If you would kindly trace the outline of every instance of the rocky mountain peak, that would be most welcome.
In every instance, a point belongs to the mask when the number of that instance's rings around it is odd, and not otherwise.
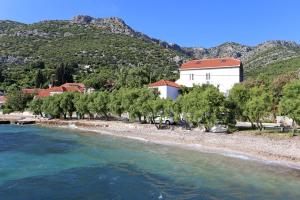
[[[73,17],[73,18],[70,22],[73,24],[91,24],[101,26],[106,25],[116,25],[122,27],[130,27],[120,18],[116,17],[100,18],[96,18],[86,15],[80,15]]]
[[[252,47],[248,46],[233,42],[227,42],[218,46],[210,48],[193,48],[191,49],[193,56],[194,57],[198,59],[206,58],[225,57],[231,57],[238,58],[242,59],[246,53],[252,51]]]
[[[293,41],[281,40],[270,40],[268,41],[267,41],[258,45],[257,47],[263,48],[267,48],[282,47],[295,48],[299,48],[300,46],[300,45]]]
[[[75,24],[87,26],[94,26],[98,28],[102,28],[103,29],[108,30],[113,33],[119,33],[131,36],[139,36],[143,35],[135,31],[129,26],[120,18],[116,17],[102,18],[94,18],[90,16],[84,15],[80,15],[73,17],[73,18],[70,22],[71,24]]]
[[[121,26],[128,26],[121,18],[115,17],[111,17],[107,18],[100,18],[96,20],[96,22],[109,23],[110,23]]]
[[[73,17],[73,19],[71,21],[71,23],[78,24],[87,24],[91,23],[94,18],[90,16],[84,15],[80,15]]]

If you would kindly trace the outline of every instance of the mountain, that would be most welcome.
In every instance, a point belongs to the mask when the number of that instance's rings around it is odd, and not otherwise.
[[[43,62],[43,72],[46,74],[48,81],[55,72],[55,68],[62,63],[77,63],[79,67],[75,72],[76,81],[84,81],[87,76],[94,73],[98,73],[103,68],[108,68],[116,71],[122,68],[143,68],[149,71],[151,82],[163,78],[171,78],[175,79],[177,75],[174,73],[178,68],[182,60],[189,58],[179,47],[150,37],[134,30],[121,19],[116,17],[106,18],[95,18],[88,16],[77,16],[70,20],[47,20],[32,24],[26,24],[10,21],[0,21],[0,67],[5,81],[2,83],[2,87],[13,84],[31,87],[34,83],[34,75],[37,70],[37,63]],[[85,74],[87,65],[89,69]]]
[[[57,41],[61,39],[72,40],[71,42],[76,42],[77,37],[89,37],[88,40],[91,40],[99,38],[104,38],[109,35],[110,36],[127,38],[125,36],[132,39],[138,39],[140,42],[147,43],[154,46],[157,44],[164,49],[176,50],[175,53],[179,52],[184,53],[178,45],[172,45],[167,43],[150,37],[142,33],[136,31],[126,24],[122,19],[114,17],[108,18],[92,18],[94,17],[79,15],[81,16],[76,16],[71,20],[48,20],[29,25],[6,20],[4,21],[0,21],[0,37],[1,41],[7,41],[12,42],[9,47],[4,44],[0,46],[1,50],[0,64],[5,63],[13,64],[11,63],[22,64],[32,61],[36,59],[32,55],[24,56],[24,54],[30,54],[28,53],[21,53],[12,51],[8,51],[14,45],[18,46],[19,45],[31,46],[40,49],[44,42],[48,43]],[[55,46],[51,46],[48,50],[55,49]],[[16,44],[14,40],[18,41]],[[112,48],[114,47],[110,46],[108,47]]]
[[[34,85],[34,77],[38,69],[42,70],[48,81],[52,78],[56,68],[63,63],[73,63],[72,66],[78,66],[74,71],[75,81],[85,81],[94,74],[99,74],[102,68],[108,68],[115,75],[117,71],[123,68],[132,69],[132,74],[136,73],[136,69],[141,68],[147,71],[148,81],[154,81],[162,78],[173,79],[178,78],[176,72],[181,63],[187,60],[196,59],[222,57],[234,57],[242,60],[245,67],[246,77],[256,77],[260,74],[266,74],[272,77],[291,71],[297,71],[299,68],[300,48],[299,44],[289,41],[276,40],[265,42],[256,46],[252,46],[244,45],[233,42],[227,42],[218,46],[210,48],[191,48],[183,47],[153,38],[134,30],[121,19],[116,17],[104,18],[94,18],[89,16],[79,15],[70,20],[47,20],[32,24],[27,24],[6,20],[0,20],[0,89],[10,85],[25,86],[29,87]],[[139,78],[142,75],[136,74],[134,76]]]
[[[200,59],[206,58],[225,57],[234,57],[242,60],[244,64],[246,75],[256,76],[259,74],[263,74],[265,68],[270,69],[270,66],[274,66],[278,64],[283,68],[288,68],[291,70],[297,70],[297,66],[296,66],[291,69],[283,63],[288,63],[293,65],[293,63],[298,63],[298,59],[300,58],[300,45],[292,41],[274,40],[265,42],[256,46],[249,46],[236,43],[232,42],[228,42],[220,45],[216,47],[208,48],[185,48],[187,53],[195,58]],[[274,72],[273,74],[268,71],[268,75],[276,75],[281,74]],[[279,70],[281,72],[282,74],[285,70]],[[282,62],[284,61],[290,61],[288,62]]]

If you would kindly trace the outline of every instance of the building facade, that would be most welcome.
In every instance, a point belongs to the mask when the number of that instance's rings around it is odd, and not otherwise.
[[[148,88],[156,89],[159,94],[160,98],[166,99],[169,98],[173,100],[175,100],[177,97],[179,92],[180,86],[174,82],[166,80],[160,80],[160,81],[153,83],[149,84]]]
[[[217,59],[212,59],[194,60],[184,63],[179,70],[180,72],[180,79],[176,81],[177,84],[182,85],[188,87],[192,87],[195,85],[211,84],[218,88],[222,93],[227,94],[234,84],[239,83],[243,81],[243,66],[241,61],[237,59],[231,58],[215,58]]]

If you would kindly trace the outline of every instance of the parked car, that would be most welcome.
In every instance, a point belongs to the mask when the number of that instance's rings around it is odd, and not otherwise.
[[[174,118],[172,117],[161,117],[159,116],[154,119],[154,123],[159,124],[161,121],[162,124],[171,125],[175,123],[174,120]]]
[[[216,133],[224,133],[228,132],[228,126],[224,125],[218,124],[214,126],[210,129],[211,132]]]

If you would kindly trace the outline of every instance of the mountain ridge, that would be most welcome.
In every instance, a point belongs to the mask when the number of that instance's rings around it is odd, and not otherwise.
[[[253,61],[253,57],[260,53],[268,51],[273,48],[282,48],[287,51],[279,56],[279,60],[284,59],[283,56],[286,59],[299,56],[294,50],[300,50],[300,45],[294,41],[282,40],[268,40],[254,46],[246,45],[231,41],[222,43],[222,44],[212,47],[207,48],[199,47],[183,47],[177,44],[164,41],[151,37],[130,27],[123,19],[116,17],[100,18],[96,18],[86,15],[78,15],[69,20],[45,20],[31,24],[27,24],[9,20],[0,20],[0,37],[7,34],[3,27],[3,23],[6,23],[5,29],[12,30],[15,28],[25,28],[31,25],[36,25],[48,23],[66,23],[63,25],[67,26],[71,24],[85,27],[92,26],[99,28],[107,29],[109,32],[117,34],[123,34],[132,37],[137,37],[154,42],[166,48],[169,48],[184,54],[189,57],[197,59],[219,57],[232,57],[241,59],[247,65],[253,63],[261,65],[264,65],[272,63],[270,60],[266,62],[260,61],[257,62]],[[15,35],[19,36],[36,34],[35,35],[46,37],[50,35],[43,32],[39,32],[35,29],[27,32],[16,32]],[[269,56],[275,56],[269,54]]]
[[[221,57],[234,57],[242,60],[244,64],[246,73],[281,61],[295,59],[300,57],[300,45],[294,41],[280,40],[272,40],[264,42],[254,46],[245,45],[234,42],[226,42],[217,46],[208,48],[183,47],[173,43],[172,44],[149,36],[130,27],[123,19],[116,17],[100,18],[96,18],[86,15],[78,15],[69,20],[45,20],[31,24],[27,24],[9,20],[0,20],[0,66],[20,65],[21,66],[41,60],[45,60],[47,64],[55,65],[63,60],[70,62],[78,62],[82,65],[89,64],[105,65],[113,67],[122,65],[133,66],[149,65],[149,57],[156,57],[150,62],[157,63],[168,63],[178,68],[183,61],[194,59],[212,58]],[[130,55],[126,57],[121,53]],[[162,62],[158,61],[162,58]],[[147,48],[143,47],[145,44]]]

